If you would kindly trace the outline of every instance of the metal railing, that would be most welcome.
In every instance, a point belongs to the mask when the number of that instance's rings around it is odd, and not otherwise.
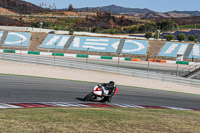
[[[79,69],[90,70],[105,72],[118,74],[127,75],[135,77],[140,77],[150,79],[155,79],[164,81],[168,81],[177,83],[182,84],[194,86],[200,86],[200,84],[199,80],[193,79],[189,79],[176,76],[172,75],[162,74],[154,72],[149,72],[145,71],[119,67],[103,65],[94,64],[82,62],[72,61],[60,58],[46,57],[35,55],[36,56],[23,55],[6,53],[0,53],[0,59],[7,60],[18,61],[27,63],[31,63],[47,65],[63,67]]]
[[[183,76],[190,73],[191,72],[195,71],[196,69],[200,68],[200,65],[197,63],[195,62],[190,65],[180,70],[180,76]]]

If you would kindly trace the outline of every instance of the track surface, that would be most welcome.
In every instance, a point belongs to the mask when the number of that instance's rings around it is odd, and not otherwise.
[[[74,81],[62,80],[48,79],[42,78],[24,77],[20,76],[0,75],[0,103],[15,102],[84,102],[80,100],[91,91],[95,83],[76,82]],[[139,88],[129,87],[118,86],[119,90],[118,94],[113,97],[112,103],[119,103],[132,104],[141,105],[164,106],[170,106],[174,107],[187,108],[200,109],[200,95],[192,95],[177,93],[160,91],[144,89]]]

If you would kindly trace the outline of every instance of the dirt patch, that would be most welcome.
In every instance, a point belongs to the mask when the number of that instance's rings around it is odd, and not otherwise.
[[[18,14],[14,12],[4,8],[0,7],[0,13],[5,14]]]
[[[155,41],[149,41],[149,45],[150,55],[151,58],[156,58],[158,54],[161,49],[165,44],[167,42],[163,41],[153,40]]]

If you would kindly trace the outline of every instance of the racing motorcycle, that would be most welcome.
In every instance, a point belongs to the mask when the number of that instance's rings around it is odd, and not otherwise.
[[[96,85],[93,89],[93,91],[87,95],[85,96],[84,101],[88,101],[101,102],[107,102],[105,101],[111,102],[112,97],[113,95],[109,95],[109,89],[107,87],[100,85]],[[114,95],[118,92],[119,89],[117,87],[114,91]]]

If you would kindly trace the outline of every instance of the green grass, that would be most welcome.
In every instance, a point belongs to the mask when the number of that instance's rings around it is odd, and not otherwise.
[[[10,109],[0,110],[0,132],[5,133],[9,132],[16,133],[55,133],[59,132],[63,133],[86,132],[93,132],[97,133],[104,132],[108,133],[113,132],[118,133],[127,132],[133,133],[141,132],[139,133],[154,132],[161,132],[159,133],[168,132],[186,132],[184,133],[192,132],[196,133],[200,131],[200,112],[194,111],[186,111],[150,109],[142,109],[120,108],[78,108],[80,109],[72,108],[33,108],[31,109]]]

